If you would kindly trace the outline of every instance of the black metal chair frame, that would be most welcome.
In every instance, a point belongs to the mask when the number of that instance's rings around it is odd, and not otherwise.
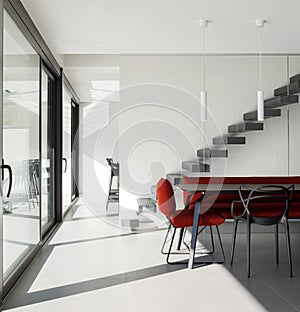
[[[108,206],[110,202],[118,202],[119,200],[119,164],[118,162],[114,163],[112,158],[106,158],[106,160],[111,169],[110,179],[109,186],[108,196],[106,206],[106,211],[108,211]],[[117,178],[117,187],[116,189],[112,189],[113,176]]]
[[[165,251],[165,246],[168,240],[169,233],[170,233],[172,229],[172,224],[169,220],[169,225],[163,244],[161,248],[161,253],[165,255],[171,254],[178,255],[185,254],[189,254],[190,247],[189,247],[188,243],[184,241],[184,239],[187,228],[180,228],[180,230],[183,230],[183,237],[180,231],[180,235],[176,252],[173,252]],[[213,236],[212,226],[209,226],[210,231],[211,243],[211,249],[210,251],[202,252],[196,252],[196,254],[200,254],[205,255],[213,254],[215,251],[214,237]],[[180,251],[181,245],[181,241],[185,245],[188,251]],[[204,226],[198,231],[197,236],[203,232],[208,226]],[[173,227],[175,232],[177,228]],[[171,240],[172,238],[173,234],[172,236],[171,234]],[[218,227],[217,230],[218,232]]]
[[[172,252],[172,248],[177,228],[172,224],[171,220],[169,220],[169,227],[165,238],[161,249],[161,253],[167,255],[166,262],[169,264],[186,264],[186,261],[175,261],[173,262],[169,260],[171,254],[176,254],[178,255],[183,254],[187,254],[187,252],[179,253],[181,252]],[[221,237],[218,226],[216,224],[216,228],[219,240],[221,250],[222,254],[222,260],[220,261],[214,262],[216,261],[210,262],[208,261],[194,262],[194,264],[209,264],[216,263],[221,264],[225,262],[225,255],[222,242]],[[164,248],[167,241],[167,238],[172,227],[174,228],[168,252],[164,252]],[[212,226],[210,226],[211,242],[212,246],[212,250],[205,253],[205,255],[209,255],[214,253],[215,252],[215,248],[213,235],[212,230]],[[185,228],[180,228],[180,235],[177,250],[180,250],[181,243],[184,235],[184,232]],[[185,207],[184,209],[188,208],[191,197],[194,194],[189,194],[186,201]],[[205,226],[196,234],[198,235],[207,227]],[[199,198],[200,203],[203,199],[204,198]]]
[[[247,226],[247,276],[250,277],[251,243],[251,225],[254,224],[265,226],[275,225],[275,237],[276,259],[276,264],[279,265],[279,253],[278,230],[278,226],[280,223],[284,225],[286,237],[290,277],[293,277],[293,272],[290,237],[288,217],[289,207],[289,203],[292,198],[294,191],[294,184],[287,187],[279,185],[266,185],[255,187],[247,185],[240,185],[238,192],[239,194],[240,200],[234,200],[231,205],[231,214],[234,220],[231,259],[230,263],[233,264],[234,255],[238,222],[246,222]],[[283,208],[282,213],[272,217],[254,217],[251,213],[251,204],[257,202],[264,206],[264,202],[258,202],[263,199],[268,199],[268,205],[271,203],[278,203],[282,202]],[[242,204],[243,208],[243,212],[239,215],[235,214],[235,204]]]

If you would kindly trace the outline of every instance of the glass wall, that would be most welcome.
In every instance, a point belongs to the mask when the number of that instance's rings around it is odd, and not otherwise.
[[[78,157],[72,163],[72,102],[71,97],[75,96],[72,90],[71,95],[64,90],[64,99],[61,98],[61,69],[40,35],[36,31],[34,24],[28,19],[22,21],[23,12],[19,12],[22,8],[14,7],[14,3],[3,2],[3,56],[3,85],[3,104],[0,108],[1,119],[0,124],[0,152],[2,160],[0,200],[3,208],[0,214],[0,224],[3,228],[3,237],[0,231],[0,265],[3,269],[0,273],[0,302],[20,276],[42,245],[43,241],[62,217],[63,211],[71,204],[73,183],[72,172],[78,173]],[[62,167],[63,176],[60,171],[62,157],[65,161]],[[78,151],[78,143],[74,148]],[[78,118],[75,124],[78,128]],[[63,188],[64,195],[60,196]],[[63,205],[61,200],[63,196]]]
[[[9,275],[20,263],[29,252],[40,240],[40,217],[39,174],[39,99],[40,93],[39,89],[40,60],[38,55],[27,41],[8,14],[4,12],[3,71],[3,162],[5,166],[3,180],[3,265],[4,281]]]

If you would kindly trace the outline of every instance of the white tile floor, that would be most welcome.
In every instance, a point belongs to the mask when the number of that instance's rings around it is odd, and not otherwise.
[[[279,312],[300,311],[300,253],[297,244],[300,234],[293,234],[292,238],[295,273],[296,277],[292,279],[288,278],[287,264],[285,247],[281,247],[281,263],[279,267],[275,266],[273,246],[274,237],[267,233],[254,234],[253,243],[252,279],[246,279],[245,256],[245,236],[240,233],[236,253],[236,262],[232,268],[228,265],[211,265],[190,270],[182,266],[168,266],[159,251],[165,231],[131,234],[128,230],[112,226],[98,218],[84,206],[77,205],[45,246],[5,301],[3,307],[3,311],[104,311],[115,312],[198,311],[272,311]],[[228,263],[231,238],[231,234],[222,234]],[[282,235],[280,244],[284,246],[284,239]]]

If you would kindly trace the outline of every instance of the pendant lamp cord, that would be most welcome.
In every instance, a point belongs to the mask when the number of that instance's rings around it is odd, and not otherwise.
[[[259,89],[262,90],[262,61],[261,44],[261,28],[263,27],[258,27],[258,41],[259,57]]]
[[[205,27],[202,27],[202,77],[203,91],[206,91],[205,76]],[[205,126],[206,122],[204,120],[203,125],[203,161],[205,162],[206,155],[205,154],[206,138],[205,140],[206,134],[206,130]]]
[[[206,27],[202,27],[202,77],[203,91],[205,91],[205,86],[206,88],[205,83],[205,30],[204,28]]]

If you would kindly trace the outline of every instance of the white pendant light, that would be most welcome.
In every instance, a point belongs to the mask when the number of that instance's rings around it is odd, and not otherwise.
[[[207,121],[207,94],[205,86],[205,37],[204,39],[205,31],[206,26],[207,28],[208,22],[209,21],[202,19],[198,21],[199,24],[202,29],[202,89],[200,93],[201,114],[201,121]]]
[[[256,26],[258,29],[258,40],[259,60],[259,89],[257,92],[257,120],[259,121],[263,121],[264,119],[264,93],[262,89],[262,64],[261,45],[261,30],[264,25],[265,21],[265,20],[260,19],[255,21],[256,25]]]
[[[207,121],[207,92],[205,90],[201,90],[200,95],[201,113],[200,111],[201,115],[201,121]]]

